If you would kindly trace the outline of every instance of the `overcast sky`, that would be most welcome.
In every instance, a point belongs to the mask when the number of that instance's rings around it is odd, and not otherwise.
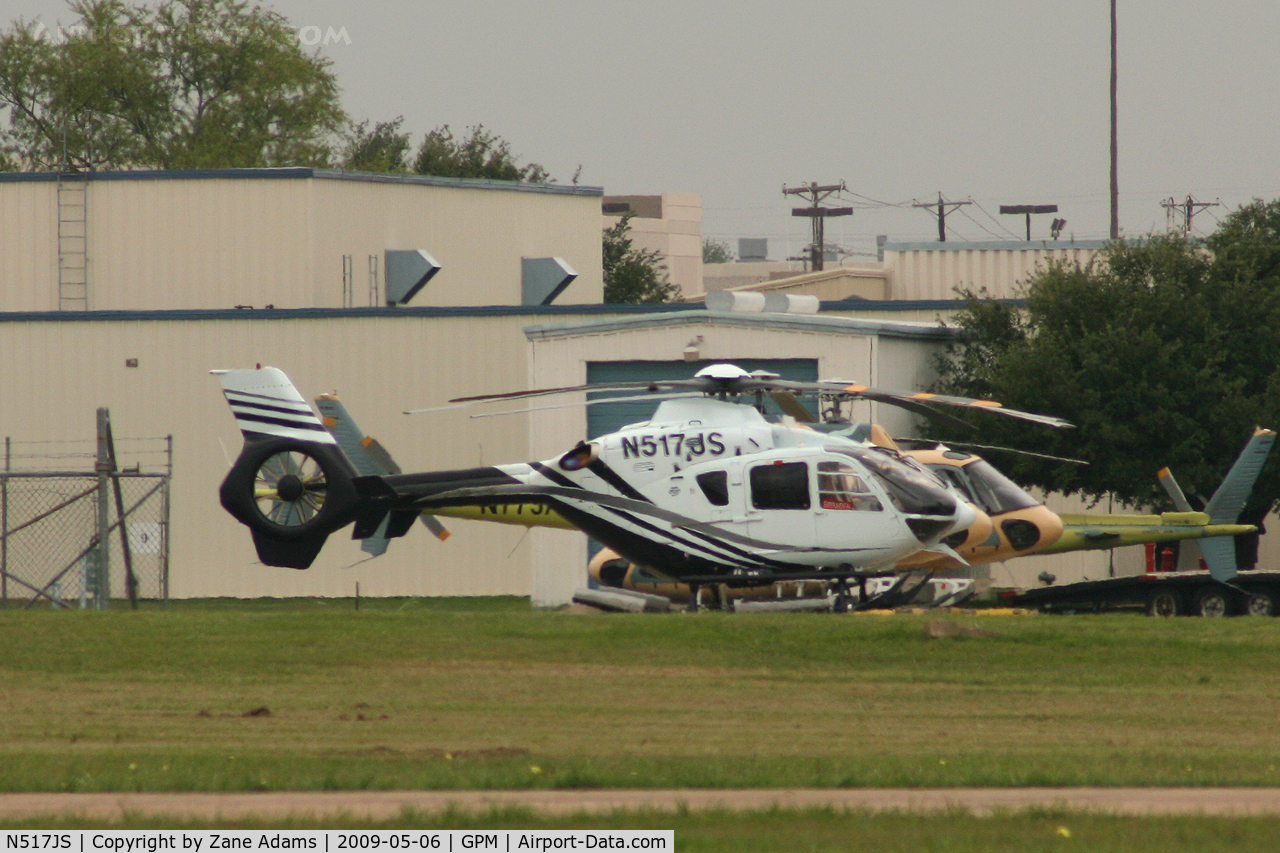
[[[1109,226],[1109,0],[994,0],[960,3],[937,0],[701,0],[486,2],[388,2],[358,5],[334,0],[277,0],[269,5],[289,18],[333,63],[351,116],[382,121],[402,115],[415,136],[446,122],[458,130],[481,123],[508,140],[522,160],[541,163],[563,184],[581,167],[579,182],[616,194],[697,193],[704,199],[704,234],[736,247],[738,237],[768,237],[772,259],[798,252],[808,239],[808,221],[792,217],[782,185],[847,183],[854,216],[828,222],[828,239],[856,252],[872,252],[877,233],[896,241],[937,239],[936,221],[912,201],[973,200],[948,218],[949,240],[1020,239],[1025,221],[997,213],[1000,204],[1058,204],[1068,238],[1105,239]],[[1280,198],[1280,4],[1273,0],[1119,0],[1120,227],[1129,236],[1165,229],[1164,198],[1222,201],[1193,220],[1199,233],[1210,231],[1225,212],[1255,197]],[[0,18],[70,22],[65,3],[49,0],[0,0]],[[1047,238],[1051,216],[1033,217],[1033,239]],[[328,30],[345,37],[324,46]]]

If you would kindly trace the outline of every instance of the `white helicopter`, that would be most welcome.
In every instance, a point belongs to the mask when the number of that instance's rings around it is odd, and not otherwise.
[[[260,559],[268,565],[307,569],[330,534],[354,521],[353,539],[402,537],[420,515],[457,514],[460,509],[513,505],[545,507],[625,558],[690,587],[695,607],[700,584],[743,586],[789,580],[829,580],[843,599],[850,583],[888,574],[901,559],[920,552],[943,554],[965,563],[944,540],[958,533],[960,540],[979,517],[964,497],[891,445],[820,432],[793,422],[768,423],[759,410],[764,395],[818,393],[829,399],[870,399],[953,420],[924,403],[978,408],[1055,427],[1071,426],[1057,418],[1005,409],[992,401],[924,394],[903,394],[839,381],[795,382],[721,363],[699,371],[692,379],[535,390],[457,399],[452,404],[475,404],[587,391],[624,391],[662,401],[651,419],[583,443],[550,460],[452,471],[371,474],[345,451],[282,371],[272,368],[215,371],[245,439],[244,448],[219,490],[223,507],[251,530]]]

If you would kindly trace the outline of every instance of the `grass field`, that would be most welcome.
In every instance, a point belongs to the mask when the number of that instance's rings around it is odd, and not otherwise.
[[[930,639],[924,616],[802,614],[592,615],[532,611],[522,599],[414,600],[342,601],[190,602],[159,610],[94,612],[0,611],[0,791],[85,791],[424,788],[1139,785],[1280,785],[1280,620],[1153,619],[1124,614],[1059,617],[949,617],[997,635]]]

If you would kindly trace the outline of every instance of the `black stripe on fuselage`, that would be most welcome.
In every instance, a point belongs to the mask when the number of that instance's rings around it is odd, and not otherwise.
[[[495,467],[489,467],[422,473],[381,476],[381,481],[394,490],[399,498],[414,500],[429,497],[456,489],[503,485],[524,485],[521,481]]]
[[[650,499],[638,491],[619,474],[602,460],[597,459],[588,465],[588,469],[594,473],[625,496],[637,500],[652,503]]]
[[[728,555],[717,554],[706,545],[676,534],[674,530],[664,530],[649,522],[640,519],[625,510],[607,506],[602,508],[657,536],[665,537],[687,548],[710,554],[728,562],[744,566],[752,564],[791,568],[800,565],[761,556],[729,544],[713,534],[697,531],[689,531],[688,535],[728,552]],[[619,491],[626,490],[626,497],[652,504],[650,500],[627,483],[610,467],[598,460],[587,467]],[[531,463],[531,467],[548,479],[558,484],[588,492],[579,484],[541,463]],[[604,469],[612,478],[602,473],[600,468]]]
[[[691,542],[671,531],[666,531],[648,522],[642,521],[629,512],[613,507],[601,507],[658,536],[664,536],[689,548],[693,548],[733,562],[733,556],[727,557],[716,554],[707,547],[696,542]],[[598,461],[588,466],[590,470],[620,491],[625,489],[627,498],[653,504],[650,500],[627,483],[612,469]],[[531,463],[532,468],[546,478],[559,485],[589,493],[584,487],[567,477],[542,463]],[[742,563],[767,559],[728,545],[712,537],[698,536],[738,557],[737,562]],[[612,480],[601,473],[596,466],[600,466],[612,476]]]

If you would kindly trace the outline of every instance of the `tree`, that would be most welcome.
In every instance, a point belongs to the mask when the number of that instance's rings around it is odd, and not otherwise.
[[[1110,494],[1131,505],[1159,505],[1165,500],[1154,473],[1167,464],[1190,494],[1211,495],[1255,424],[1280,425],[1280,203],[1256,202],[1231,214],[1204,247],[1169,235],[1111,244],[1090,268],[1054,265],[1027,282],[1024,306],[989,301],[970,293],[957,320],[959,333],[940,360],[936,390],[998,399],[1007,406],[1058,415],[1076,423],[1079,429],[1051,434],[1042,428],[989,417],[981,419],[981,441],[1086,459],[1088,467],[1075,467],[1022,457],[1002,467],[1024,484],[1097,498]],[[1259,518],[1280,499],[1280,465],[1271,461],[1256,486],[1245,518]]]
[[[326,59],[305,53],[293,29],[281,15],[238,0],[166,0],[155,7],[126,5],[122,0],[74,0],[69,5],[80,21],[62,41],[52,41],[42,26],[18,20],[0,36],[0,104],[9,125],[0,132],[0,148],[12,164],[31,169],[214,168],[328,164],[334,137],[347,121],[338,101],[338,86]]]
[[[635,214],[628,212],[614,225],[604,231],[603,242],[604,303],[661,303],[677,301],[681,295],[680,287],[669,282],[659,251],[634,247],[630,232],[630,221]]]
[[[520,166],[510,149],[510,144],[481,125],[470,128],[470,134],[462,139],[456,139],[447,124],[429,132],[419,147],[412,169],[418,174],[448,177],[479,178],[536,183],[550,183],[550,176],[543,167],[535,163]]]
[[[388,173],[402,173],[407,171],[407,156],[411,146],[410,135],[400,130],[403,120],[402,116],[392,121],[376,123],[372,130],[368,129],[369,121],[365,121],[353,126],[344,148],[340,165],[342,169]]]
[[[728,244],[708,237],[703,239],[702,259],[704,264],[714,264],[734,262],[734,258]]]

